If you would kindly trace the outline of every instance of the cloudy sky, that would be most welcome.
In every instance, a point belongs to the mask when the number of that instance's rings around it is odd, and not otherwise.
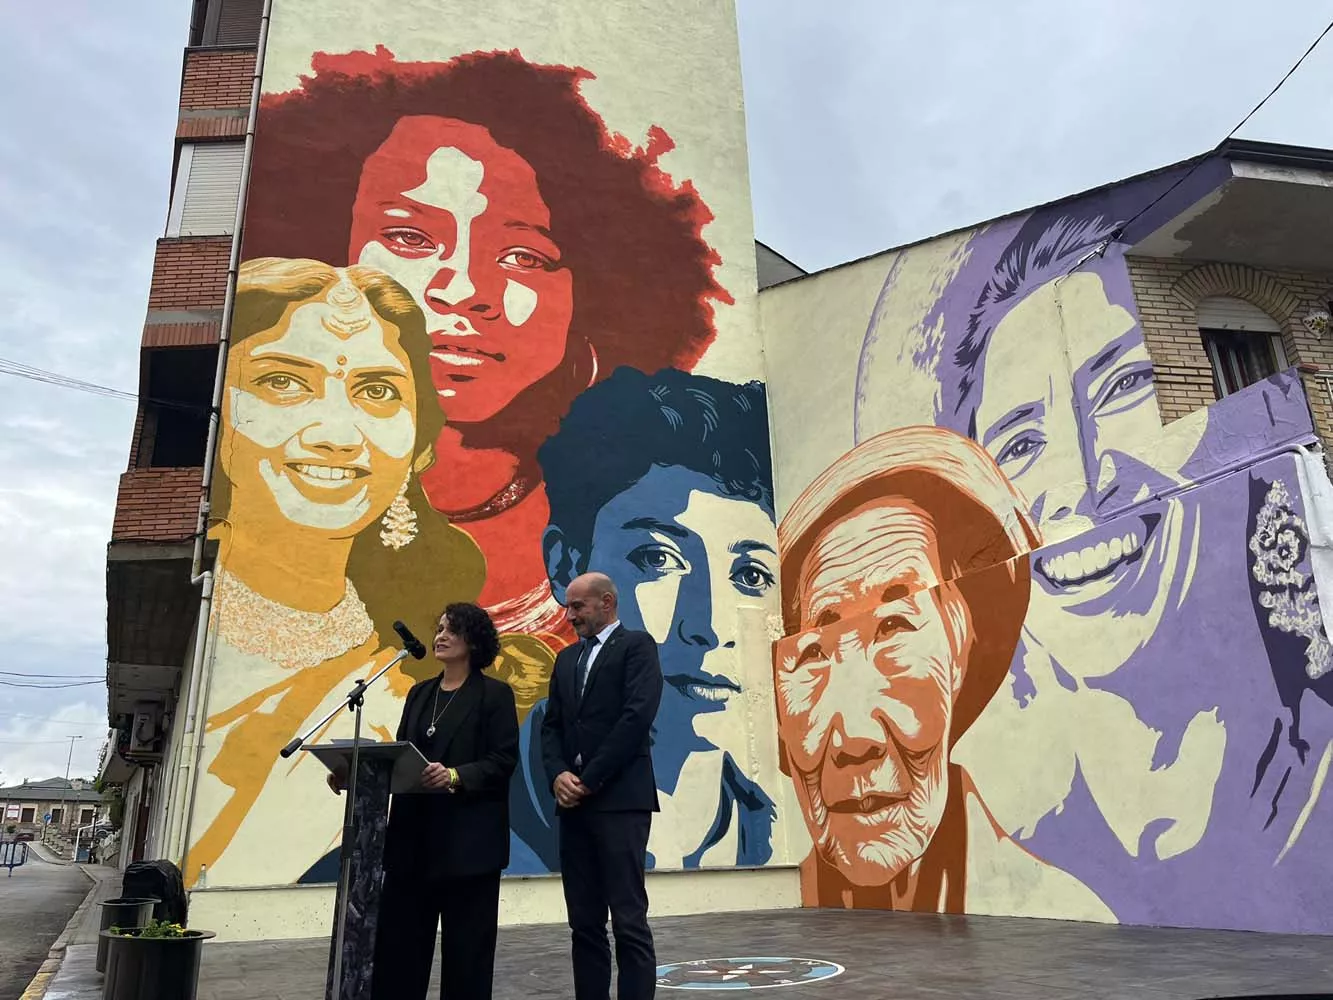
[[[868,0],[739,0],[757,236],[808,269],[822,268],[1182,159],[1212,147],[1270,89],[1333,16],[1333,0],[1266,0],[1261,9],[1240,0],[1007,0],[938,0],[930,4]],[[164,227],[176,106],[188,0],[63,0],[34,4],[0,2],[0,92],[6,95],[0,154],[0,357],[133,391],[154,242]],[[134,405],[0,375],[0,672],[0,777],[0,784],[63,774],[73,735],[73,774],[92,774],[105,731],[105,690],[96,684],[53,691],[12,686],[18,673],[97,676],[105,663],[104,558],[118,478],[125,466]],[[1248,138],[1333,147],[1333,43],[1330,38],[1240,135]]]

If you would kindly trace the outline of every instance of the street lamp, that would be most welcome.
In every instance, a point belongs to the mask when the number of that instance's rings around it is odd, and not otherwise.
[[[60,824],[67,828],[69,826],[68,817],[68,808],[66,798],[69,788],[69,777],[72,761],[72,756],[74,741],[80,739],[85,738],[81,735],[72,735],[69,737],[70,745],[67,760],[67,765],[65,775],[65,783],[62,789],[62,804],[61,809]]]

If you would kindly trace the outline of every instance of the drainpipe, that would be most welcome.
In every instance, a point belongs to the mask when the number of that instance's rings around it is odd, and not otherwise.
[[[211,682],[211,660],[207,655],[210,615],[215,580],[213,567],[204,568],[204,551],[210,516],[210,500],[216,459],[230,335],[242,246],[244,217],[247,203],[256,124],[273,0],[263,1],[245,138],[239,188],[220,328],[219,342],[191,570],[191,584],[201,586],[199,610],[190,665],[187,709],[177,772],[174,818],[168,844],[168,857],[178,862],[187,887],[193,883],[193,873],[185,871],[190,833],[194,813],[203,747],[203,722],[207,717],[208,695]]]

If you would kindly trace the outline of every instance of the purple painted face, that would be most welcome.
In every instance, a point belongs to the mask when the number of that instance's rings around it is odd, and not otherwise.
[[[1197,507],[1188,496],[1154,504],[1152,498],[1188,480],[1182,470],[1198,446],[1204,422],[1198,421],[1163,431],[1155,400],[1152,365],[1135,316],[1109,298],[1104,282],[1123,278],[1084,271],[1040,286],[1006,314],[992,333],[981,365],[975,434],[1016,488],[1026,497],[1045,546],[1035,559],[1028,632],[1067,669],[1081,676],[1099,676],[1117,669],[1157,628],[1168,607],[1176,604],[1191,576],[1197,555],[1200,527]],[[1115,615],[1117,627],[1107,630],[1102,615]]]

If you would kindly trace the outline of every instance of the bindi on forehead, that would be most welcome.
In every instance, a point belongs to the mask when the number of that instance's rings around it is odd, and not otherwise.
[[[256,348],[249,353],[252,358],[259,359],[269,355],[281,355],[309,360],[329,372],[375,368],[407,373],[406,365],[387,346],[387,329],[373,313],[366,327],[347,337],[338,336],[329,331],[324,321],[329,316],[329,306],[323,302],[306,303],[293,311],[287,327],[279,338]]]

